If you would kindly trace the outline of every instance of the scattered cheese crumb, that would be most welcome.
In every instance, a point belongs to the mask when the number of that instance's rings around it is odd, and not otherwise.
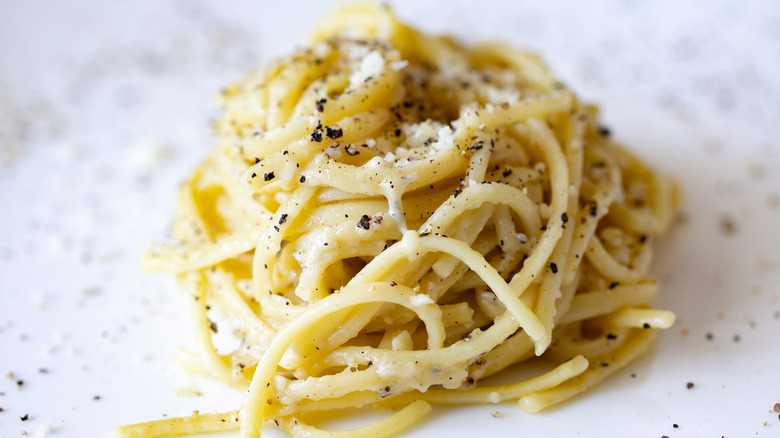
[[[411,296],[410,301],[413,306],[420,306],[434,303],[434,302],[428,295],[422,294]]]
[[[392,69],[396,71],[399,71],[404,68],[408,65],[408,61],[404,60],[397,60],[399,61],[394,61],[389,64]]]
[[[434,149],[439,150],[446,148],[452,147],[455,137],[453,130],[448,126],[442,126],[438,131],[438,138],[433,144]]]
[[[37,427],[34,437],[37,438],[45,438],[49,436],[49,435],[52,431],[51,424],[48,422],[44,422]]]
[[[384,70],[385,62],[384,58],[378,51],[374,50],[367,54],[362,60],[358,69],[353,72],[349,80],[349,88],[355,88],[363,84],[366,80],[379,74]]]

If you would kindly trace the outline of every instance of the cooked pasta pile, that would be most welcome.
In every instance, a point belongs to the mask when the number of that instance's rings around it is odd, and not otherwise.
[[[391,435],[423,417],[432,404],[469,404],[517,401],[521,409],[533,413],[586,391],[649,349],[657,329],[671,326],[674,314],[649,307],[659,285],[648,274],[654,239],[671,225],[677,202],[674,182],[650,169],[613,140],[598,121],[596,108],[582,103],[549,73],[538,57],[495,42],[466,48],[449,38],[427,36],[399,22],[385,6],[358,4],[339,8],[319,23],[311,46],[249,74],[222,92],[224,113],[215,125],[221,143],[181,188],[173,230],[178,243],[157,248],[144,259],[147,268],[177,273],[192,295],[199,351],[179,355],[183,366],[249,392],[237,411],[162,420],[116,428],[116,436],[152,436],[240,428],[242,437],[256,437],[269,420],[294,436],[316,436],[320,431],[306,420],[314,412],[361,406],[393,407],[397,412],[381,422],[354,430],[351,436]],[[511,384],[485,387],[481,379],[538,356],[551,364],[549,372]],[[225,353],[215,348],[212,334],[228,325],[241,340],[239,348]]]

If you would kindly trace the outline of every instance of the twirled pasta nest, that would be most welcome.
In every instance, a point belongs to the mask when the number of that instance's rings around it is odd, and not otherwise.
[[[465,47],[448,38],[426,36],[398,22],[385,7],[361,4],[343,7],[321,22],[311,46],[252,73],[222,92],[224,113],[215,125],[221,144],[181,188],[173,232],[179,243],[156,248],[146,259],[147,267],[178,273],[193,295],[193,313],[198,323],[199,352],[181,354],[182,363],[193,371],[207,374],[250,393],[239,411],[146,423],[117,430],[127,435],[216,430],[240,426],[244,437],[256,436],[267,419],[295,435],[318,432],[303,421],[309,412],[359,406],[409,406],[383,422],[355,431],[355,436],[378,430],[387,436],[416,420],[434,404],[491,403],[517,399],[524,410],[537,411],[588,389],[648,349],[656,328],[671,326],[672,313],[648,308],[659,287],[648,275],[653,240],[670,225],[678,199],[673,182],[649,169],[610,138],[598,121],[596,107],[580,104],[570,90],[553,78],[537,56],[496,43]],[[480,385],[482,378],[541,354],[553,371],[512,384],[492,387]],[[211,332],[231,327],[241,346],[226,354],[214,348]]]

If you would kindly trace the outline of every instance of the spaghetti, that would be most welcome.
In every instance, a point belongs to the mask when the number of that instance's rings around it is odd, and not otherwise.
[[[587,390],[649,349],[657,329],[671,326],[675,315],[649,306],[659,287],[648,275],[653,240],[670,226],[679,197],[672,181],[650,169],[615,142],[598,123],[596,107],[583,104],[548,72],[537,56],[494,43],[465,48],[449,38],[427,36],[399,22],[385,6],[357,3],[337,9],[315,29],[312,45],[245,77],[222,92],[224,113],[215,125],[221,144],[181,188],[173,230],[179,244],[158,247],[145,257],[146,268],[176,273],[192,294],[198,351],[179,355],[184,367],[249,391],[238,411],[162,420],[117,428],[115,436],[147,437],[239,428],[242,438],[257,437],[268,420],[294,436],[387,436],[419,420],[435,404],[496,403],[514,399],[524,411],[536,412]],[[389,419],[353,431],[329,432],[307,424],[312,413],[367,405],[399,409]],[[553,364],[550,371],[527,380],[500,386],[482,386],[481,379],[538,356]],[[216,313],[226,316],[242,343],[234,352],[220,352],[213,344]]]

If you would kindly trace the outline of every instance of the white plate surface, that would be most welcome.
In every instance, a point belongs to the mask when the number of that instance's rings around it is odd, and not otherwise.
[[[173,363],[174,348],[191,344],[185,297],[169,277],[140,272],[138,260],[145,246],[165,237],[177,185],[215,143],[207,124],[217,113],[210,96],[247,69],[304,43],[309,27],[330,7],[325,2],[199,1],[40,1],[6,0],[0,3],[0,374],[0,436],[104,437],[117,424],[238,407],[242,395],[180,372]],[[780,437],[780,418],[770,410],[780,399],[780,144],[780,7],[775,1],[610,1],[570,2],[457,1],[439,2],[391,1],[400,17],[427,31],[451,33],[468,42],[501,39],[542,53],[550,66],[579,96],[602,105],[604,121],[619,139],[656,166],[676,176],[686,192],[685,218],[658,249],[655,271],[664,285],[656,305],[677,312],[678,324],[663,334],[653,352],[589,393],[542,414],[525,415],[512,403],[483,407],[439,408],[405,436],[468,436],[699,437]],[[183,389],[199,390],[203,396],[176,396]]]

